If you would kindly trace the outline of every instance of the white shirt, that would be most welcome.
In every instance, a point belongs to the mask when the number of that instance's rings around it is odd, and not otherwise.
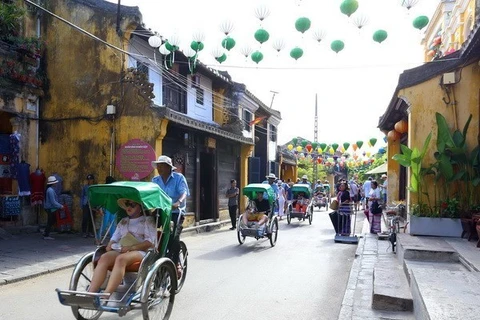
[[[381,199],[380,188],[378,187],[374,189],[372,188],[371,187],[369,194],[369,198],[372,198]]]
[[[123,238],[129,231],[139,242],[149,241],[154,245],[157,234],[155,226],[155,220],[152,216],[147,217],[143,216],[133,219],[126,217],[121,220],[117,225],[116,229],[111,239],[113,241],[118,243],[122,237]]]
[[[363,187],[364,189],[364,193],[366,197],[369,197],[370,192],[371,188],[371,182],[372,181],[368,180],[366,182],[365,180]]]

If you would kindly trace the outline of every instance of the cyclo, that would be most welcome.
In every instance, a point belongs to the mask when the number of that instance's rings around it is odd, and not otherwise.
[[[88,188],[90,208],[103,208],[115,213],[118,221],[127,215],[119,206],[116,200],[124,198],[130,199],[142,205],[143,214],[153,216],[156,222],[157,234],[153,248],[148,250],[141,263],[135,263],[127,267],[122,283],[107,301],[101,299],[103,293],[93,293],[87,292],[95,268],[101,255],[106,252],[106,245],[99,245],[96,250],[83,256],[74,268],[68,290],[56,289],[60,301],[63,305],[70,306],[76,319],[81,320],[97,320],[103,312],[117,313],[119,316],[123,316],[133,309],[142,310],[143,319],[168,319],[172,311],[176,293],[178,293],[183,285],[186,277],[188,252],[185,244],[181,242],[180,260],[183,270],[181,278],[177,279],[176,267],[173,262],[168,256],[167,246],[171,232],[171,198],[153,182],[115,182],[110,184],[93,185]],[[100,289],[104,290],[109,278],[110,271]],[[105,242],[105,237],[101,242]]]
[[[246,237],[252,237],[256,239],[268,238],[272,247],[275,246],[278,235],[278,217],[275,213],[276,197],[274,190],[269,184],[255,184],[250,184],[243,188],[242,193],[250,200],[246,210],[250,210],[254,211],[256,209],[255,200],[259,192],[267,195],[267,199],[269,204],[268,219],[264,225],[259,227],[257,221],[248,221],[246,225],[243,221],[243,216],[248,213],[245,212],[239,216],[237,223],[237,237],[241,246],[245,241]]]
[[[288,207],[287,214],[287,223],[290,224],[292,218],[297,218],[304,221],[308,218],[309,224],[311,224],[313,219],[313,205],[312,194],[311,190],[309,186],[305,184],[294,184],[292,187],[292,200]]]

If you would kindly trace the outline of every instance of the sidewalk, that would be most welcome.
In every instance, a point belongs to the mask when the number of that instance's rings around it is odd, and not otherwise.
[[[85,253],[92,252],[95,248],[95,243],[93,238],[83,238],[80,233],[71,234],[65,233],[61,234],[57,233],[50,233],[56,240],[43,240],[42,235],[38,230],[38,227],[23,227],[22,230],[12,230],[13,235],[0,228],[0,286],[27,279],[74,266]],[[226,220],[188,228],[185,228],[182,233],[182,237],[187,237],[200,233],[212,231],[220,228],[225,225],[230,225],[230,220]]]
[[[362,319],[446,319],[478,319],[477,311],[480,307],[480,254],[480,249],[476,248],[475,243],[459,238],[429,237],[411,236],[407,233],[397,234],[397,254],[392,253],[391,243],[387,240],[379,240],[377,234],[369,234],[369,222],[365,219],[363,224],[362,237],[359,242],[339,315],[339,320]],[[385,220],[382,219],[382,230],[388,230],[384,224]]]

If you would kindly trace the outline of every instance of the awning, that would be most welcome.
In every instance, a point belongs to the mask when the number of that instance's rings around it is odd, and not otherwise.
[[[387,171],[387,163],[385,163],[365,173],[368,174],[375,174],[386,173]]]

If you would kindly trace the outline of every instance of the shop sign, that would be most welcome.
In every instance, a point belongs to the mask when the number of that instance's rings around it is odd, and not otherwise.
[[[151,164],[151,162],[156,160],[155,150],[147,143],[139,139],[134,139],[129,141],[120,147],[116,154],[116,167],[121,174],[126,178],[133,181],[138,181],[146,177],[154,170]]]

